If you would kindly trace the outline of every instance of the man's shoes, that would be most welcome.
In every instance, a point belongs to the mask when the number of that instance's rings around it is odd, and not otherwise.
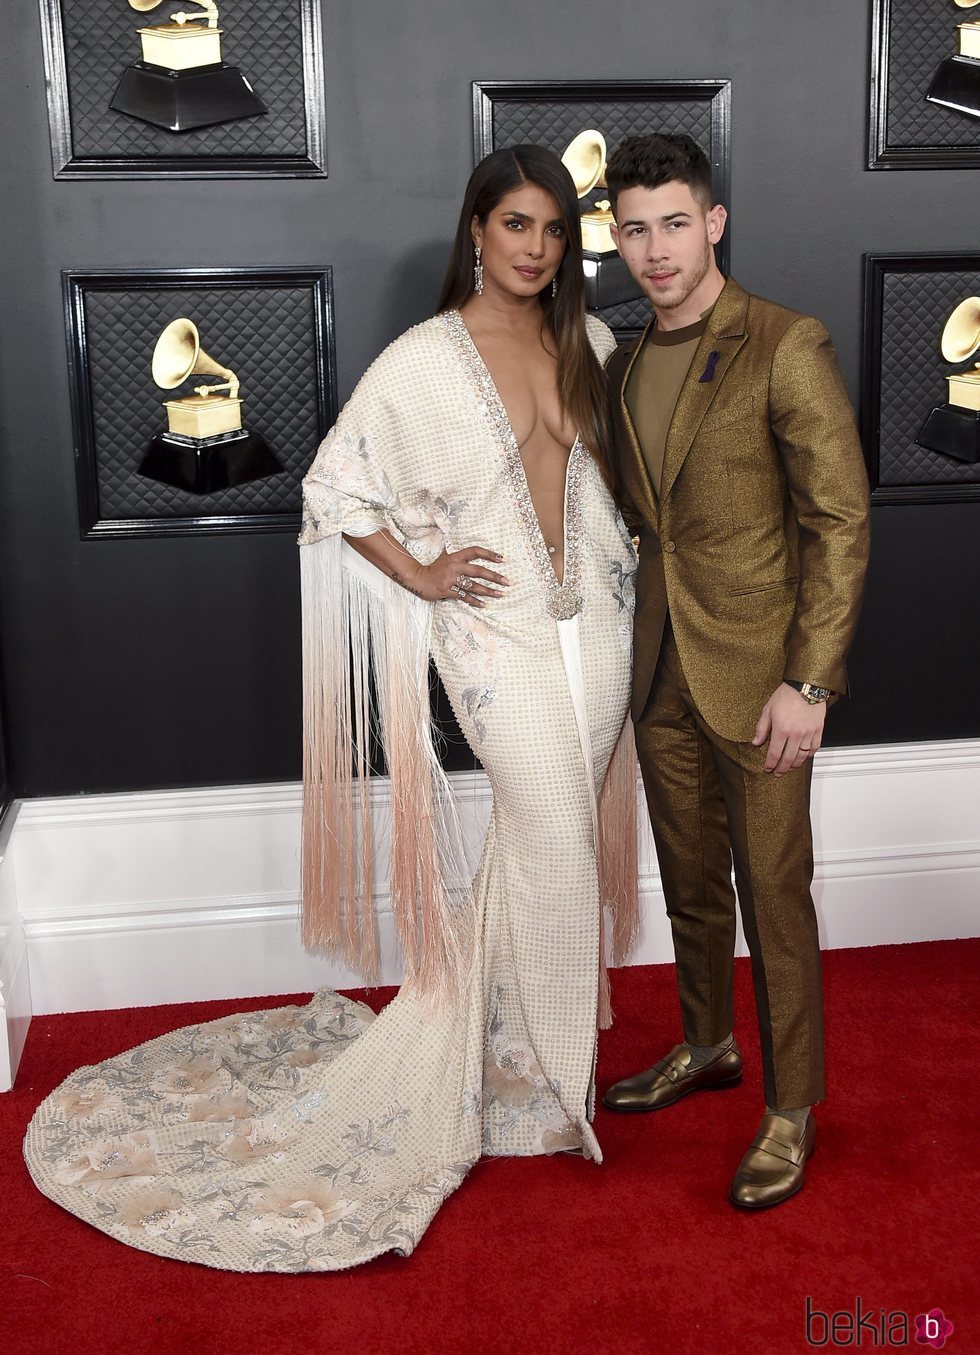
[[[781,1203],[799,1191],[803,1184],[805,1165],[814,1148],[817,1125],[811,1112],[802,1129],[791,1121],[777,1114],[764,1115],[758,1134],[743,1158],[733,1180],[729,1198],[733,1204],[746,1209],[765,1209]]]
[[[742,1079],[742,1059],[736,1044],[732,1042],[708,1062],[694,1069],[690,1069],[691,1051],[683,1044],[677,1045],[666,1057],[644,1072],[616,1083],[608,1089],[603,1097],[603,1104],[611,1110],[626,1112],[660,1110],[696,1091],[721,1089],[738,1085]]]

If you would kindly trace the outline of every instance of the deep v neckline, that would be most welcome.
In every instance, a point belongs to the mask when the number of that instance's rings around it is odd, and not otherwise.
[[[563,578],[558,580],[531,496],[525,467],[509,416],[490,372],[459,311],[444,312],[444,322],[476,387],[481,408],[488,420],[502,454],[508,482],[531,556],[541,580],[547,589],[549,614],[560,620],[569,619],[581,610],[582,602],[577,586],[580,526],[580,485],[588,457],[577,433],[568,455],[565,471],[563,503]]]

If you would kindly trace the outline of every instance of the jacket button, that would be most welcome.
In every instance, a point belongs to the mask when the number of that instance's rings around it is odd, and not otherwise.
[[[671,540],[662,541],[662,548],[665,553],[673,553],[675,550],[675,543]]]

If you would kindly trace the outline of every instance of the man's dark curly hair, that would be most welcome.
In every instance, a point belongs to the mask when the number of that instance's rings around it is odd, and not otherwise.
[[[670,182],[678,181],[688,185],[693,195],[706,210],[713,204],[713,196],[710,164],[704,152],[695,140],[687,134],[649,134],[629,137],[620,144],[609,158],[605,175],[609,199],[615,214],[619,194],[628,188],[637,187],[656,189]]]

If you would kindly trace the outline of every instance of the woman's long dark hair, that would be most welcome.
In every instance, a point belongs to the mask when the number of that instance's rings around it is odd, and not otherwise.
[[[557,274],[557,295],[546,287],[539,300],[557,349],[558,391],[562,408],[597,461],[606,479],[610,483],[604,376],[586,335],[584,283],[579,205],[573,180],[558,156],[538,145],[525,144],[492,152],[474,169],[466,188],[451,256],[436,312],[460,308],[474,291],[474,260],[471,224],[475,216],[482,225],[507,193],[531,183],[549,193],[558,205],[567,244]]]

